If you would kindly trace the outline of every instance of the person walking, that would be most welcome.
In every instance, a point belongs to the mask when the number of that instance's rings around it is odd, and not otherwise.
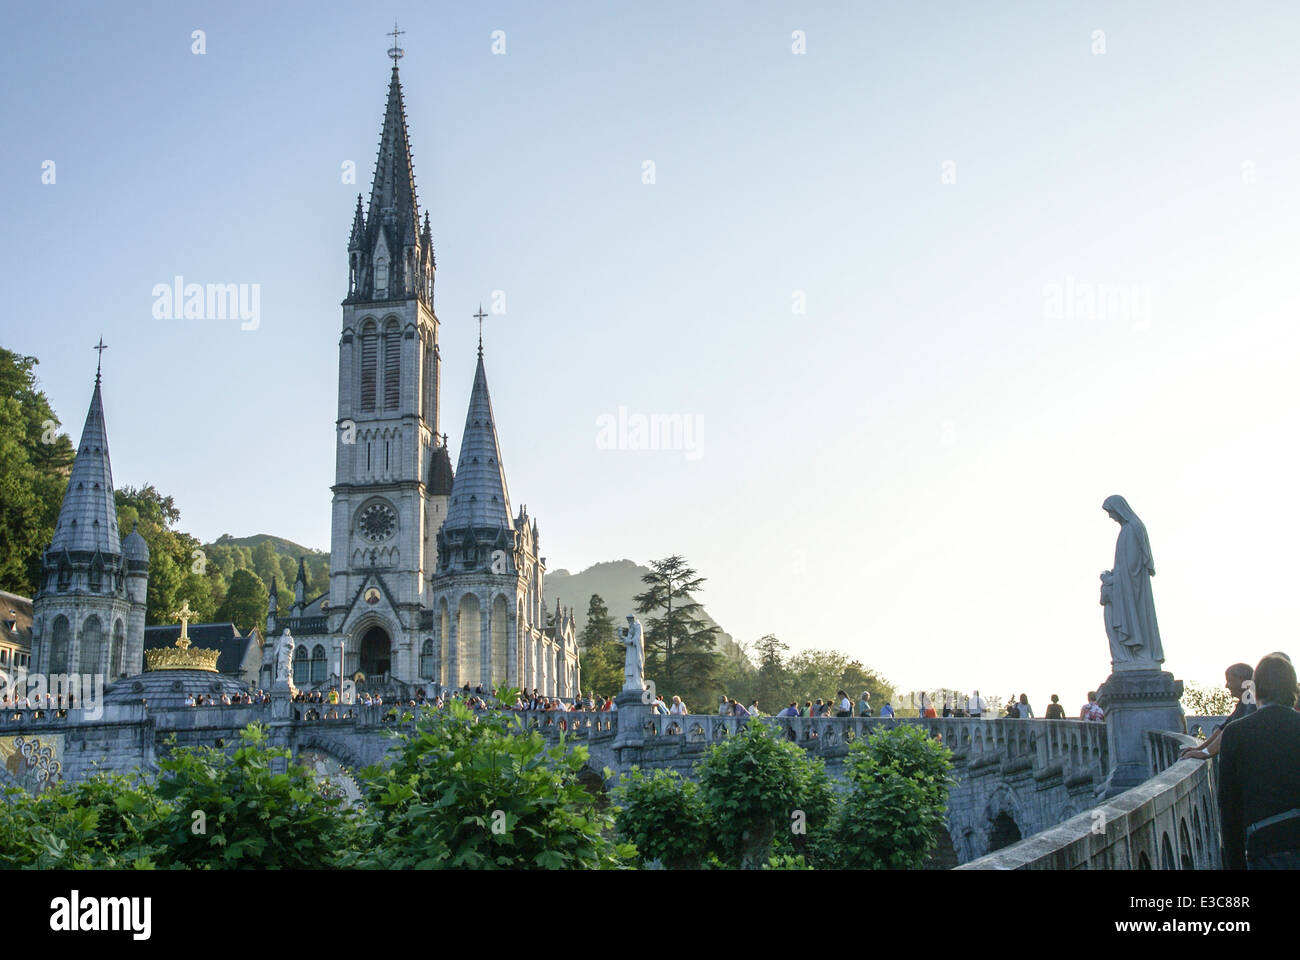
[[[1015,714],[1021,719],[1027,719],[1035,717],[1028,701],[1026,694],[1022,693],[1016,706],[1017,713]]]
[[[852,717],[852,702],[845,691],[839,690],[837,693],[838,708],[836,712],[837,717]]]
[[[857,712],[859,717],[872,717],[872,710],[870,702],[870,691],[863,690],[857,704]]]
[[[966,712],[969,717],[976,718],[980,718],[988,709],[987,704],[981,696],[977,688],[966,702]]]
[[[1065,719],[1065,713],[1063,708],[1060,704],[1058,695],[1052,693],[1051,698],[1051,702],[1046,711],[1045,718],[1051,720],[1058,719],[1062,720]]]

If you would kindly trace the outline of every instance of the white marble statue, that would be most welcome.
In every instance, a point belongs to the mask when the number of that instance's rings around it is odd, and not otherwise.
[[[626,646],[625,661],[625,679],[624,690],[639,692],[644,691],[644,652],[641,623],[632,615],[627,615],[628,627],[619,629],[619,639]]]
[[[1154,606],[1151,579],[1155,572],[1146,528],[1123,497],[1115,495],[1104,500],[1103,508],[1121,527],[1117,541],[1114,568],[1101,574],[1101,602],[1115,670],[1157,670],[1164,659]]]
[[[277,662],[277,680],[282,680],[287,683],[292,683],[292,661],[294,650],[294,641],[287,627],[283,632],[276,652]]]

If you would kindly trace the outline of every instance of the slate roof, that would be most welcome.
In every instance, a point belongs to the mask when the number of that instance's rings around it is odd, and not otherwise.
[[[33,600],[0,590],[0,632],[5,640],[16,644],[28,651],[31,647],[31,632],[34,609]]]
[[[440,445],[432,451],[428,485],[430,494],[435,495],[449,495],[453,486],[454,474],[451,464],[449,453],[445,445]]]
[[[366,220],[367,236],[366,250],[374,251],[379,231],[384,225],[383,211],[391,209],[393,216],[387,234],[389,250],[395,253],[408,244],[415,244],[419,230],[418,202],[402,91],[397,66],[393,66],[384,121]]]
[[[233,623],[189,624],[188,633],[193,647],[219,650],[217,669],[220,674],[238,675],[249,644],[255,641],[256,631],[252,630],[245,636],[241,636]],[[180,634],[180,625],[175,624],[145,627],[144,650],[173,647]],[[143,671],[143,663],[136,666]]]
[[[487,382],[483,357],[480,351],[446,518],[443,528],[450,530],[476,527],[515,529]]]
[[[93,553],[97,550],[107,556],[119,556],[121,550],[100,384],[97,378],[81,437],[76,452],[54,534],[46,553],[58,554],[64,551]]]
[[[248,685],[232,677],[199,670],[161,670],[145,672],[119,680],[105,688],[103,704],[137,704],[144,698],[149,708],[183,707],[187,695],[207,694],[219,699],[223,692],[234,696],[248,691]]]

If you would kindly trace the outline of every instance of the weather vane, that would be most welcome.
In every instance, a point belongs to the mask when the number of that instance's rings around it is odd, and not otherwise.
[[[472,315],[478,320],[479,330],[479,338],[478,351],[480,358],[483,353],[482,328],[482,321],[486,316],[480,304],[477,314]]]
[[[103,350],[107,349],[107,345],[104,344],[101,336],[97,345],[92,348],[99,352],[99,358],[97,362],[97,367],[96,382],[99,383],[101,378],[102,360],[102,354]]]
[[[387,55],[393,60],[394,66],[396,68],[398,60],[403,57],[404,52],[398,45],[398,37],[406,32],[398,29],[397,21],[395,19],[394,30],[389,34],[393,39],[393,45],[388,51]]]

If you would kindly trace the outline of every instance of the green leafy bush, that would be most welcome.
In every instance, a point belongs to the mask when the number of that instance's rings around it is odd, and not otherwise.
[[[524,730],[520,716],[496,711],[478,715],[454,699],[441,711],[431,712],[417,721],[412,732],[401,735],[390,766],[369,768],[362,773],[369,819],[361,848],[344,856],[343,865],[364,868],[405,869],[614,868],[635,857],[635,848],[612,840],[613,818],[577,780],[588,756],[585,746],[569,750],[565,743],[548,748],[540,732]],[[513,690],[500,695],[503,702],[513,702]]]
[[[698,785],[682,778],[675,771],[657,770],[648,778],[635,766],[629,775],[624,775],[615,793],[616,801],[621,805],[616,815],[618,834],[634,846],[644,861],[658,861],[668,869],[698,868],[708,860],[711,850],[711,831],[708,808],[702,798]]]
[[[903,869],[920,867],[945,827],[947,795],[951,782],[951,752],[937,740],[929,738],[921,727],[903,726],[875,731],[869,738],[850,745],[845,768],[852,789],[840,802],[834,826],[838,864],[850,869]]]
[[[774,852],[793,852],[796,848],[794,826],[801,821],[810,828],[808,836],[823,837],[832,801],[824,765],[786,737],[783,732],[760,723],[746,723],[735,736],[713,747],[696,767],[701,791],[715,827],[719,857],[725,864],[750,869],[762,868]],[[813,824],[815,817],[825,817],[823,824]]]
[[[167,809],[147,783],[139,786],[118,775],[98,775],[73,786],[54,784],[36,797],[11,787],[0,803],[0,867],[50,869],[150,868],[154,866],[161,847],[155,835],[158,818]]]
[[[272,773],[272,761],[290,758],[289,750],[268,747],[266,728],[254,723],[241,732],[241,745],[231,753],[210,746],[176,749],[159,761],[161,772],[156,788],[158,796],[169,803],[150,836],[158,841],[157,865],[206,869],[309,869],[326,867],[353,842],[353,822],[340,796],[325,796],[306,769],[289,761],[285,773]]]

